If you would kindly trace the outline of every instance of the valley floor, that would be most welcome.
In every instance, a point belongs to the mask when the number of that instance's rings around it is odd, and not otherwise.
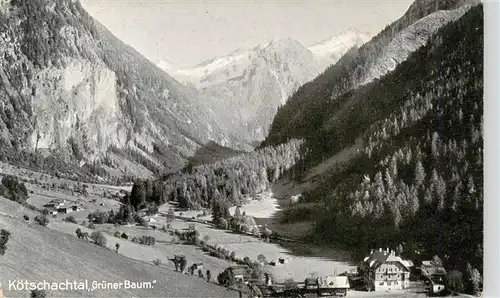
[[[216,283],[217,274],[235,263],[209,256],[197,246],[180,244],[171,234],[159,230],[133,225],[128,226],[107,224],[97,224],[95,229],[103,232],[107,238],[106,249],[76,238],[75,232],[77,228],[90,234],[92,230],[82,225],[90,212],[115,210],[119,209],[119,202],[108,194],[120,192],[121,188],[111,188],[105,185],[89,185],[89,195],[84,196],[69,190],[74,186],[74,182],[48,177],[39,176],[56,186],[52,187],[31,181],[29,177],[18,175],[25,179],[29,194],[28,203],[40,208],[53,199],[63,199],[69,204],[80,205],[84,210],[52,216],[47,227],[41,227],[32,222],[37,213],[5,198],[0,197],[0,227],[5,228],[13,234],[8,244],[7,254],[0,259],[0,277],[6,297],[26,296],[26,293],[10,291],[4,287],[12,279],[47,280],[54,281],[90,279],[108,281],[135,280],[138,276],[143,281],[156,280],[155,289],[141,291],[125,290],[82,292],[71,292],[72,296],[106,297],[138,295],[152,297],[234,297],[236,293],[197,278],[174,272],[174,264],[168,259],[177,254],[184,254],[188,261],[187,267],[194,263],[203,263],[205,272],[208,268],[212,273],[212,283]],[[176,211],[176,218],[172,223],[172,229],[187,230],[193,222],[202,239],[206,239],[208,243],[234,251],[238,258],[248,257],[255,261],[260,253],[269,261],[276,261],[281,257],[287,262],[273,266],[266,266],[265,271],[271,273],[275,282],[282,282],[287,279],[302,280],[312,274],[320,276],[344,272],[354,268],[356,262],[350,262],[350,254],[333,249],[298,243],[269,243],[255,237],[216,229],[210,224],[211,215],[202,216],[200,211]],[[299,231],[306,233],[308,226],[273,224],[280,209],[287,201],[284,189],[290,193],[290,185],[275,185],[278,196],[271,192],[263,194],[260,198],[241,208],[246,214],[255,216],[258,224],[267,224],[273,229],[279,226],[284,230],[293,229],[293,233],[287,234],[275,229],[282,235],[292,237]],[[349,290],[348,297],[424,297],[420,290],[413,290],[397,292],[362,292]],[[149,224],[161,228],[166,224],[165,213],[173,206],[166,204],[161,206],[158,215],[151,217]],[[134,243],[130,239],[144,235],[156,237],[155,246],[147,246]],[[74,217],[78,224],[67,222],[62,219],[70,215]],[[116,232],[128,234],[128,240],[115,237]],[[66,297],[68,293],[53,292],[49,296]],[[161,265],[153,265],[153,260],[161,260]],[[120,245],[118,254],[114,251],[116,243]],[[22,220],[23,215],[29,216],[30,222]],[[61,184],[68,184],[66,188],[61,188]]]

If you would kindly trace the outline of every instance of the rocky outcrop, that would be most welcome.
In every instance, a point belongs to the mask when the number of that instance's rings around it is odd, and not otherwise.
[[[215,115],[208,105],[199,100],[197,90],[181,84],[130,47],[119,40],[87,14],[78,1],[66,0],[46,0],[2,2],[0,9],[0,92],[0,142],[2,150],[42,152],[49,154],[57,152],[65,156],[68,162],[75,160],[81,165],[87,163],[101,163],[113,153],[117,164],[123,157],[155,171],[180,169],[201,144],[212,140],[224,145],[233,145],[233,141],[215,120]],[[108,165],[118,166],[107,160]]]
[[[30,147],[35,148],[52,150],[65,147],[67,143],[71,138],[92,156],[98,156],[104,154],[111,145],[121,148],[127,144],[127,128],[121,123],[123,116],[121,112],[116,89],[116,74],[101,63],[93,64],[87,61],[76,59],[68,59],[65,68],[47,68],[37,73],[33,82],[32,106],[35,119],[35,128],[32,133]]]

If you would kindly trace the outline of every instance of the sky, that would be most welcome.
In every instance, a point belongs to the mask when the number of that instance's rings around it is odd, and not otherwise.
[[[247,1],[239,0],[213,1],[121,0],[81,0],[83,7],[95,18],[104,25],[115,35],[123,41],[133,47],[154,63],[164,60],[178,68],[188,68],[212,58],[224,55],[241,48],[249,48],[270,40],[288,37],[294,39],[307,46],[333,36],[351,28],[374,35],[386,26],[403,15],[413,1],[409,0],[350,0],[296,1],[261,0]]]

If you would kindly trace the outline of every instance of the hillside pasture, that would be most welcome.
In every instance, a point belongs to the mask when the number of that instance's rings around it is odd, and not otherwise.
[[[4,215],[0,215],[0,226],[10,231],[11,235],[6,254],[1,257],[0,281],[7,286],[9,280],[20,280],[56,282],[89,280],[89,282],[95,281],[118,282],[129,280],[135,282],[151,282],[155,281],[152,289],[133,289],[84,291],[46,291],[49,297],[162,297],[236,297],[235,293],[202,280],[174,272],[166,268],[158,267],[148,263],[132,260],[113,251],[48,228],[23,222],[22,220]],[[30,293],[26,291],[13,291],[4,286],[4,294],[8,297],[27,297]]]

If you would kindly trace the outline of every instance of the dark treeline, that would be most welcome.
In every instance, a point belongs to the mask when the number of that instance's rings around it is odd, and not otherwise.
[[[291,140],[290,142],[274,147],[267,147],[251,153],[243,154],[210,164],[194,167],[190,173],[184,173],[166,181],[166,188],[169,195],[169,200],[178,202],[181,207],[198,208],[210,208],[214,201],[232,206],[242,203],[245,197],[252,197],[264,191],[286,171],[290,169],[300,158],[299,151],[302,141],[298,140]]]

